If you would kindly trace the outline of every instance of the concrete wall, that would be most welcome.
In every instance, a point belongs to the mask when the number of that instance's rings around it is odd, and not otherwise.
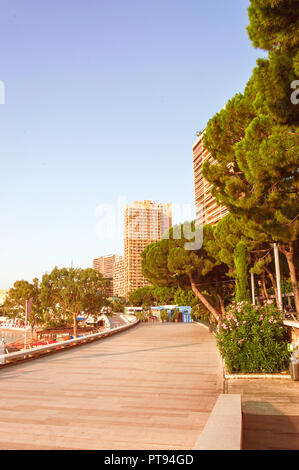
[[[242,420],[241,395],[237,394],[221,394],[217,401],[206,425],[199,437],[193,450],[241,450],[242,446]]]

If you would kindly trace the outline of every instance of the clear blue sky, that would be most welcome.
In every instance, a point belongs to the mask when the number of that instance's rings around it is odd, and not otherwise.
[[[253,49],[246,33],[248,0],[133,0],[2,0],[0,22],[0,78],[6,85],[6,103],[0,106],[1,191],[0,206],[0,288],[9,288],[17,278],[31,280],[58,265],[91,267],[93,258],[108,253],[122,253],[122,238],[119,232],[110,240],[103,240],[99,237],[97,206],[110,203],[116,210],[119,195],[129,201],[149,199],[194,207],[192,151],[196,131],[204,129],[208,120],[237,92],[242,91],[261,52]]]

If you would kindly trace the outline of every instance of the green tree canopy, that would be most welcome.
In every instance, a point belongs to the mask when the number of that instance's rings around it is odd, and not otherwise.
[[[179,306],[190,306],[192,307],[198,304],[198,299],[195,295],[191,290],[184,290],[180,288],[176,291],[176,293],[174,299],[175,304]]]
[[[154,304],[155,300],[154,289],[152,286],[144,286],[144,287],[137,289],[129,294],[129,301],[130,305],[137,307],[141,306],[146,307],[148,307]]]
[[[237,94],[228,104],[208,122],[203,145],[212,153],[215,163],[206,162],[203,168],[203,175],[212,185],[212,191],[218,203],[227,207],[231,213],[245,224],[249,221],[257,226],[258,231],[266,233],[272,243],[277,242],[280,250],[286,256],[294,292],[297,312],[299,312],[299,293],[295,263],[296,257],[295,248],[299,230],[299,177],[298,166],[299,144],[299,107],[291,103],[291,82],[299,77],[296,65],[298,57],[298,2],[284,0],[280,1],[252,0],[249,9],[250,24],[248,28],[249,34],[255,45],[270,51],[267,59],[258,59],[257,64],[243,94]]]
[[[219,313],[224,310],[223,299],[221,295],[221,281],[225,276],[227,270],[226,266],[218,261],[207,253],[205,246],[206,241],[209,239],[209,233],[211,229],[208,225],[203,228],[203,244],[201,248],[190,250],[186,249],[186,242],[190,241],[185,238],[181,229],[182,236],[179,240],[176,234],[180,231],[179,228],[183,229],[183,225],[171,228],[169,232],[169,238],[153,243],[145,248],[142,254],[142,268],[144,276],[156,286],[164,286],[174,287],[192,290],[195,295],[204,305],[214,317],[218,317]],[[217,289],[218,304],[212,305],[203,293],[207,289],[212,288]],[[193,234],[196,229],[194,221],[190,224]]]
[[[90,268],[84,269],[65,268],[59,269],[56,266],[50,274],[44,274],[41,281],[39,299],[43,315],[47,318],[62,319],[68,322],[73,321],[74,336],[77,337],[77,316],[83,312],[89,315],[97,316],[100,312],[102,307],[106,304],[107,283],[103,278],[102,274]]]
[[[297,46],[299,42],[299,21],[298,0],[251,0],[250,5],[248,9],[248,13],[250,24],[247,28],[249,36],[253,43],[254,47],[270,51],[277,48],[287,49],[292,48]]]
[[[228,215],[218,221],[213,227],[211,239],[206,241],[206,247],[209,254],[220,262],[225,263],[228,267],[227,276],[233,278],[236,276],[236,271],[234,254],[237,244],[241,241],[246,245],[248,252],[248,259],[249,271],[254,274],[261,276],[262,290],[262,294],[264,298],[268,299],[267,286],[267,279],[274,289],[277,305],[278,303],[278,297],[277,286],[275,276],[275,267],[273,257],[273,248],[271,244],[271,237],[263,231],[260,231],[258,226],[250,221],[245,221],[238,218],[229,213]],[[280,264],[282,274],[285,278],[289,278],[289,270],[285,258],[282,258]]]
[[[157,304],[160,305],[169,305],[174,303],[175,301],[175,296],[177,291],[175,287],[167,288],[169,287],[157,287],[155,288],[154,289],[154,296]]]
[[[250,222],[244,223],[238,218],[229,213],[228,215],[218,221],[212,229],[210,239],[206,241],[206,248],[209,254],[219,261],[226,264],[229,267],[227,275],[230,277],[235,277],[234,251],[238,243],[241,241],[246,245],[248,251],[262,249],[269,246],[269,237],[263,232],[259,232],[256,225]],[[256,260],[253,258],[251,265],[255,264]]]
[[[4,303],[3,310],[4,314],[10,316],[25,320],[26,305],[26,301],[32,298],[33,300],[32,307],[29,319],[32,324],[34,324],[38,317],[39,313],[39,304],[38,300],[39,290],[39,281],[36,277],[30,284],[28,281],[23,280],[19,280],[15,282],[12,288],[10,288],[7,295]]]
[[[117,298],[113,298],[111,302],[109,304],[113,312],[124,312],[124,308],[126,304],[126,299],[123,297],[119,297]]]

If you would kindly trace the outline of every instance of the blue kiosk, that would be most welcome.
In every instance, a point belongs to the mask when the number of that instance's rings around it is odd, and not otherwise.
[[[162,310],[167,310],[168,314],[168,321],[170,321],[171,316],[174,310],[179,310],[180,313],[181,311],[181,315],[179,315],[179,321],[180,321],[184,323],[189,323],[193,322],[192,318],[191,317],[191,308],[192,307],[188,306],[164,305],[166,306],[155,306],[151,307],[151,311],[154,313],[155,311],[159,312]]]

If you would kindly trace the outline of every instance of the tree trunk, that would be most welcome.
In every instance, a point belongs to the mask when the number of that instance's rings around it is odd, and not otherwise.
[[[294,245],[293,241],[288,243],[289,247],[289,251],[285,247],[278,244],[279,251],[280,250],[286,257],[290,273],[290,276],[294,294],[295,306],[297,314],[299,314],[299,291],[298,287],[296,271],[294,261]]]
[[[299,292],[297,280],[296,272],[294,263],[293,254],[291,255],[289,254],[286,256],[289,268],[291,281],[293,289],[294,295],[295,305],[297,314],[299,314]]]
[[[219,301],[221,312],[224,316],[226,312],[225,311],[225,307],[224,302],[222,297],[218,292],[217,295]]]
[[[193,292],[196,296],[208,310],[213,316],[216,321],[218,322],[218,318],[219,316],[216,310],[209,302],[201,293],[197,288],[193,280],[192,275],[191,273],[188,273],[188,276],[190,281],[191,287]]]
[[[263,296],[264,300],[268,300],[268,295],[266,287],[265,278],[265,273],[263,270],[262,277],[262,288]]]
[[[223,316],[225,316],[225,310],[224,301],[221,295],[219,294],[218,289],[218,274],[216,274],[216,294],[219,301],[220,310]]]
[[[77,313],[74,313],[73,316],[73,334],[74,338],[77,338],[78,334],[77,321]]]
[[[237,302],[246,301],[250,301],[250,292],[248,282],[248,261],[247,263],[248,253],[247,246],[241,240],[237,245],[234,251],[234,262],[236,270],[235,283],[235,296]]]
[[[276,305],[278,306],[279,303],[278,298],[278,294],[277,285],[274,277],[271,271],[265,266],[264,268],[268,275],[272,284],[275,294]]]

